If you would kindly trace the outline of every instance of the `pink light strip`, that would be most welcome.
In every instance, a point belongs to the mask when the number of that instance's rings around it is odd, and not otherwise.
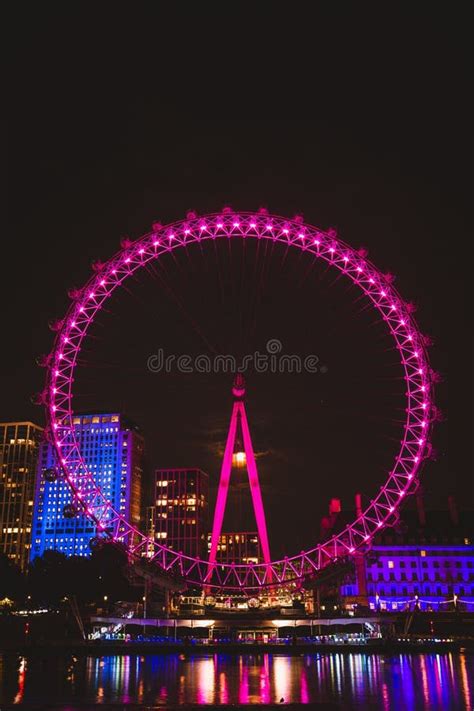
[[[268,564],[271,560],[269,544],[264,510],[259,481],[255,457],[250,434],[244,403],[242,401],[237,404],[239,409],[241,425],[247,462],[247,466],[252,498],[254,509],[258,532],[263,554],[264,562]]]
[[[234,402],[230,425],[226,444],[222,466],[213,522],[213,527],[211,537],[211,546],[209,558],[210,567],[215,563],[219,538],[221,534],[230,479],[232,466],[232,457],[234,448],[237,425],[238,402]]]

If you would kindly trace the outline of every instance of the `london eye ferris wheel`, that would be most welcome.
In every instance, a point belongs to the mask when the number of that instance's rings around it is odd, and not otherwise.
[[[395,289],[391,278],[378,270],[363,251],[353,249],[335,234],[304,223],[300,218],[289,219],[269,214],[263,210],[256,212],[237,212],[227,209],[219,213],[198,217],[192,214],[187,219],[166,225],[154,223],[151,231],[135,241],[125,243],[121,250],[106,263],[97,265],[91,277],[84,287],[71,293],[72,301],[64,318],[55,324],[56,336],[52,351],[47,360],[47,379],[43,399],[45,403],[49,435],[56,451],[59,465],[54,475],[65,478],[72,490],[74,503],[69,513],[82,512],[94,522],[99,537],[121,541],[127,546],[130,556],[140,558],[144,555],[162,571],[179,574],[190,584],[213,589],[248,592],[304,581],[335,560],[351,556],[361,549],[369,547],[373,536],[396,519],[398,508],[406,496],[416,490],[420,469],[430,450],[430,431],[436,413],[433,402],[433,375],[427,355],[426,342],[413,316],[413,310]],[[268,241],[296,249],[321,262],[351,282],[372,307],[378,312],[397,351],[405,386],[405,406],[403,435],[387,478],[365,510],[341,531],[295,555],[278,560],[270,560],[268,550],[262,563],[234,564],[217,562],[215,556],[215,539],[221,529],[214,530],[214,554],[207,560],[185,555],[153,540],[151,550],[149,537],[125,518],[106,497],[89,470],[73,426],[74,377],[79,355],[92,324],[113,293],[148,264],[188,245],[224,239]],[[263,516],[263,506],[260,510],[260,524]],[[258,505],[255,512],[259,524]]]

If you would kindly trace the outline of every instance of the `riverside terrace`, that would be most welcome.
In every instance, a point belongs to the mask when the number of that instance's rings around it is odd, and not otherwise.
[[[221,640],[237,642],[258,642],[264,644],[276,642],[284,636],[296,637],[310,635],[326,636],[342,628],[347,628],[346,635],[350,634],[359,639],[381,639],[380,617],[365,618],[361,617],[272,619],[258,619],[240,615],[231,619],[227,617],[219,619],[185,618],[148,619],[128,618],[126,622],[121,617],[91,617],[91,625],[93,630],[88,639],[130,640],[137,636],[137,631],[142,639],[157,637],[166,640],[176,641],[188,638],[203,642],[215,642]]]
[[[90,622],[89,642],[99,641],[108,644],[124,644],[134,643],[163,645],[232,646],[246,645],[267,646],[287,644],[299,645],[333,645],[368,646],[398,643],[407,646],[425,644],[474,644],[474,615],[467,613],[427,613],[416,609],[405,613],[381,613],[377,615],[328,617],[294,616],[290,618],[276,614],[270,619],[239,615],[230,617],[217,615],[208,619],[187,617],[159,619],[129,618],[92,616]]]

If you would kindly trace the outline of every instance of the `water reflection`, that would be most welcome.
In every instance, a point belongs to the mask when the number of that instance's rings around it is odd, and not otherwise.
[[[65,704],[76,701],[100,704],[141,703],[161,705],[186,704],[239,704],[269,703],[280,701],[302,703],[333,701],[358,709],[405,709],[409,711],[472,708],[474,679],[474,656],[462,654],[401,654],[391,655],[314,653],[309,655],[289,656],[282,654],[208,655],[190,654],[134,655],[75,658],[26,658],[0,654],[0,704]]]
[[[215,683],[215,675],[217,671],[215,668],[216,664],[216,657],[211,657],[207,659],[198,658],[191,661],[191,665],[196,668],[193,671],[193,677],[198,678],[197,693],[197,701],[201,704],[209,704],[214,701]]]
[[[25,679],[26,667],[27,663],[25,657],[20,657],[18,671],[18,690],[14,699],[14,704],[19,704],[23,701]]]

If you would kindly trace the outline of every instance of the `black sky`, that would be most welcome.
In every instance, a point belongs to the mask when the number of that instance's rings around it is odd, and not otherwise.
[[[203,214],[229,204],[236,210],[253,210],[262,205],[278,215],[304,214],[306,220],[323,228],[334,226],[348,243],[368,248],[371,259],[384,271],[396,273],[399,292],[419,305],[417,317],[423,331],[433,337],[432,364],[444,376],[436,397],[447,419],[436,431],[437,460],[427,464],[423,484],[433,506],[453,491],[465,505],[472,505],[472,334],[471,293],[472,225],[470,205],[472,164],[466,20],[460,10],[395,12],[394,7],[316,11],[257,12],[253,5],[230,3],[214,8],[142,4],[102,4],[92,11],[83,6],[22,6],[10,20],[9,86],[6,107],[8,213],[2,240],[2,309],[0,419],[43,419],[29,395],[42,387],[43,372],[34,365],[36,355],[49,351],[53,340],[46,324],[66,311],[68,289],[87,280],[92,260],[111,257],[123,236],[139,237],[157,219],[165,222],[183,218],[189,208]],[[194,254],[166,265],[166,285],[149,279],[131,286],[130,296],[114,300],[112,312],[99,326],[83,372],[78,407],[125,407],[147,432],[150,465],[200,465],[217,478],[219,449],[229,414],[228,379],[151,375],[145,369],[146,356],[160,345],[170,352],[201,352],[204,346],[198,328],[223,351],[245,348],[235,326],[239,319],[249,325],[250,303],[257,303],[257,327],[245,347],[263,349],[267,338],[280,338],[287,352],[316,352],[329,371],[313,379],[251,376],[248,410],[261,465],[275,547],[283,549],[279,521],[291,507],[292,548],[306,545],[330,496],[341,496],[347,508],[356,489],[369,497],[380,483],[396,437],[400,386],[389,341],[369,321],[350,291],[324,274],[300,284],[304,266],[294,257],[287,262],[249,252],[243,269],[241,247],[232,252]],[[269,271],[263,287],[251,275],[264,266]],[[223,278],[225,299],[218,289],[218,273]]]

